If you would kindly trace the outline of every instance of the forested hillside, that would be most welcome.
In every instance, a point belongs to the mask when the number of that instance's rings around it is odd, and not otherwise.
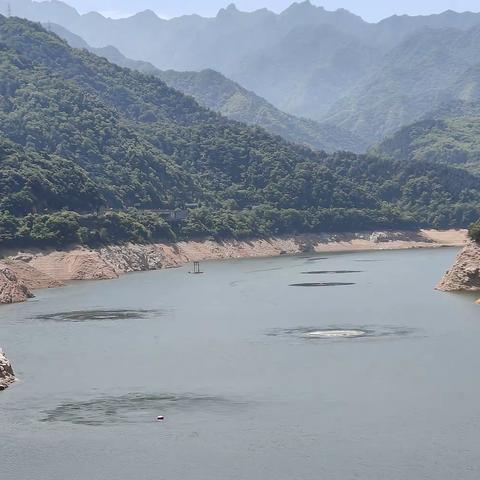
[[[423,119],[411,125],[402,128],[392,136],[383,141],[379,146],[372,150],[373,153],[401,160],[430,161],[463,168],[476,172],[480,172],[480,103],[455,102],[444,106],[429,114]]]
[[[308,146],[315,149],[331,152],[342,150],[357,152],[364,152],[368,146],[361,137],[353,134],[346,130],[325,122],[323,123],[298,117],[282,112],[264,99],[240,86],[239,84],[228,79],[219,73],[212,70],[203,70],[199,72],[178,72],[170,70],[168,71],[159,71],[156,75],[172,87],[194,97],[200,104],[232,119],[251,125],[258,125],[273,134],[281,136],[291,142]]]
[[[165,20],[148,10],[124,19],[107,18],[95,12],[80,15],[71,7],[61,2],[37,2],[30,0],[0,0],[0,13],[5,13],[9,2],[13,15],[47,23],[57,23],[83,38],[91,46],[97,48],[112,45],[128,58],[150,62],[161,70],[194,71],[213,69],[265,99],[283,112],[321,122],[328,121],[360,136],[370,145],[382,139],[384,134],[391,134],[400,127],[413,122],[432,109],[430,85],[436,93],[444,80],[455,82],[454,74],[460,73],[459,67],[470,68],[471,63],[461,64],[455,59],[464,60],[474,44],[466,38],[458,42],[454,37],[480,25],[480,14],[448,11],[441,14],[415,17],[395,16],[376,23],[369,23],[344,9],[329,11],[308,1],[296,2],[279,14],[263,9],[248,13],[240,11],[233,5],[223,9],[213,18],[191,15]],[[430,31],[437,31],[438,41]]]
[[[474,101],[480,100],[479,74],[480,50],[480,25],[466,31],[455,29],[428,29],[411,36],[383,58],[379,66],[352,91],[332,107],[326,118],[331,122],[364,137],[370,144],[380,141],[400,128],[420,119],[427,113],[455,100]]]
[[[262,130],[231,121],[198,105],[194,100],[170,88],[157,78],[119,67],[84,50],[74,50],[57,36],[38,25],[24,20],[0,17],[0,130],[1,144],[0,195],[2,202],[0,221],[0,243],[4,245],[62,245],[69,242],[108,243],[128,240],[141,241],[199,236],[240,237],[309,231],[357,230],[368,228],[433,226],[442,227],[466,225],[478,217],[479,183],[477,177],[466,172],[425,162],[397,162],[344,153],[330,156],[288,143]],[[168,226],[156,210],[182,208],[188,203],[198,203],[185,223]]]
[[[90,47],[84,40],[58,25],[48,23],[47,28],[66,40],[73,48],[84,48],[118,65],[154,75],[161,79],[171,87],[193,97],[202,105],[231,119],[251,125],[262,127],[272,134],[281,136],[291,142],[308,146],[314,149],[332,152],[340,150],[359,152],[364,152],[368,146],[361,138],[331,124],[321,123],[284,113],[262,98],[219,73],[210,69],[197,72],[180,72],[172,70],[163,71],[156,68],[150,63],[126,58],[116,48],[111,46],[100,48]]]

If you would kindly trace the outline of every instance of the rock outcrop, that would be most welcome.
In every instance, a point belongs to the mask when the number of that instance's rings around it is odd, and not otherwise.
[[[33,297],[33,295],[29,288],[21,281],[18,278],[15,272],[4,264],[0,264],[0,303],[8,304],[22,302]]]
[[[458,255],[452,268],[446,272],[440,283],[438,284],[437,289],[443,291],[480,291],[480,244],[470,241]]]
[[[15,381],[15,377],[13,369],[10,363],[1,348],[0,351],[0,391],[6,388]]]
[[[161,244],[141,245],[130,244],[121,246],[112,246],[101,248],[98,251],[100,257],[106,264],[111,266],[117,274],[142,271],[147,271],[160,269],[166,266],[166,260],[164,251]]]
[[[31,255],[19,255],[2,261],[2,263],[13,271],[14,271],[18,279],[22,282],[31,290],[47,288],[54,288],[64,286],[64,283],[34,268],[29,262]]]
[[[113,279],[119,277],[113,266],[104,261],[98,251],[84,248],[78,248],[68,251],[57,251],[30,255],[26,254],[22,255],[31,267],[45,275],[58,281],[63,282],[74,280],[86,280]]]

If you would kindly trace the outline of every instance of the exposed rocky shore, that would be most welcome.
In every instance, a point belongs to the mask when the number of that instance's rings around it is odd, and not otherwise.
[[[452,268],[446,272],[437,288],[443,291],[480,291],[480,245],[474,241],[470,241],[458,255]]]
[[[0,264],[0,303],[14,303],[21,302],[33,297],[32,293],[25,283],[20,279],[15,271],[4,264]]]
[[[434,230],[422,230],[417,232],[370,232],[346,234],[336,234],[300,235],[244,241],[233,240],[218,242],[209,240],[180,242],[174,244],[128,245],[106,247],[97,249],[88,249],[83,247],[73,248],[66,251],[4,252],[0,265],[0,303],[11,303],[24,301],[32,296],[31,290],[63,286],[66,281],[78,280],[114,279],[125,273],[175,267],[189,262],[216,259],[262,257],[309,252],[329,252],[440,247],[445,246],[461,246],[465,244],[467,235],[465,230],[438,231]]]
[[[13,369],[10,363],[1,348],[0,350],[0,391],[6,389],[9,385],[15,381],[15,377]]]

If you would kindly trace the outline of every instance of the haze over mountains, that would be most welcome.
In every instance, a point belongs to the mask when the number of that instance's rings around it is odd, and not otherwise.
[[[432,161],[467,169],[476,172],[480,172],[480,104],[459,101],[447,105],[434,112],[430,113],[427,117],[413,124],[404,127],[397,132],[393,136],[386,139],[372,151],[376,154],[386,155],[392,158],[403,160]]]
[[[108,19],[95,12],[80,16],[74,9],[59,1],[37,3],[30,0],[15,0],[13,14],[39,21],[56,23],[81,37],[92,47],[115,46],[125,57],[149,62],[163,70],[193,70],[214,69],[251,90],[285,112],[319,121],[326,120],[362,136],[367,143],[374,143],[407,123],[417,120],[436,104],[454,96],[452,88],[480,58],[476,28],[480,23],[480,14],[448,11],[442,14],[422,17],[395,16],[372,25],[345,10],[329,12],[308,2],[296,3],[279,15],[264,9],[249,13],[239,12],[233,4],[221,10],[215,18],[204,18],[194,15],[164,21],[148,10],[125,19]],[[0,9],[6,10],[8,1],[0,0]]]
[[[359,151],[382,140],[404,126],[417,121],[446,103],[457,100],[478,101],[480,62],[480,14],[448,11],[441,14],[419,17],[397,16],[372,24],[345,10],[330,12],[307,1],[293,4],[279,15],[264,9],[249,13],[239,12],[233,4],[221,10],[215,18],[203,18],[195,14],[164,21],[149,10],[124,19],[108,19],[94,12],[82,16],[61,1],[36,3],[29,0],[15,0],[12,14],[43,22],[58,24],[80,37],[94,48],[116,47],[124,57],[149,63],[162,70],[170,70],[162,77],[173,86],[192,95],[204,105],[241,121],[263,125],[288,139],[320,148],[346,148]],[[308,118],[325,125],[312,124],[285,114]],[[8,0],[0,0],[0,11],[7,9]],[[113,62],[114,50],[104,53]],[[225,99],[220,106],[217,98]],[[185,75],[174,71],[189,71]],[[220,90],[212,95],[213,87]],[[225,77],[215,74],[213,68]],[[192,72],[203,71],[200,76]]]
[[[248,238],[299,232],[347,231],[374,228],[462,227],[479,218],[479,178],[472,172],[433,161],[399,160],[341,152],[333,155],[292,144],[261,129],[230,120],[201,106],[193,99],[169,87],[159,78],[115,65],[85,50],[73,49],[63,40],[37,23],[0,16],[0,245],[47,246],[64,246],[70,243],[105,244],[129,241],[146,242],[163,239],[213,236],[217,238]],[[165,223],[162,210],[191,209],[186,222],[173,225]]]
[[[200,104],[225,116],[234,120],[251,125],[261,126],[271,133],[282,137],[294,143],[302,144],[318,150],[323,150],[331,152],[342,150],[357,152],[364,151],[367,145],[360,137],[352,134],[348,131],[327,123],[321,123],[308,119],[301,118],[282,112],[264,99],[214,70],[208,69],[197,72],[181,72],[172,70],[164,71],[158,69],[148,62],[130,59],[121,54],[117,48],[111,46],[99,48],[90,47],[82,38],[55,24],[49,23],[48,28],[64,39],[74,48],[86,49],[120,66],[137,70],[160,78],[170,86],[196,99]]]

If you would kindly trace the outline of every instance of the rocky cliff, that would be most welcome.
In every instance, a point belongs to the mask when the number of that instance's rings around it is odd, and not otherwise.
[[[3,351],[0,348],[0,391],[8,387],[11,383],[15,381],[15,377],[12,366],[6,357]]]
[[[33,295],[30,290],[18,277],[14,270],[4,264],[0,264],[0,303],[14,303],[21,302],[33,297]]]
[[[452,268],[446,272],[440,283],[438,284],[437,289],[443,291],[480,291],[480,244],[470,241],[458,255]]]

